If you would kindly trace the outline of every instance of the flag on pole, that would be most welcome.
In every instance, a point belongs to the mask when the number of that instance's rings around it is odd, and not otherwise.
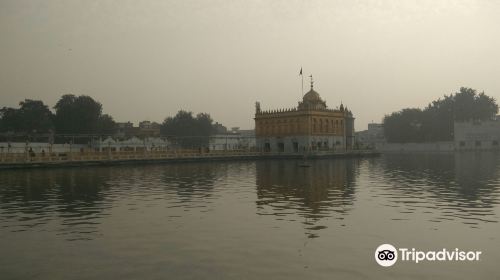
[[[304,81],[302,67],[301,68],[299,74],[300,77],[301,75],[301,83],[302,89],[301,87],[302,96],[303,98],[304,94]]]

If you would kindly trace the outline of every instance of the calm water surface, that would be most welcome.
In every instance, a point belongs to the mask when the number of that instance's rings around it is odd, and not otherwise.
[[[387,155],[376,158],[360,159],[315,160],[310,168],[297,167],[298,162],[286,160],[176,164],[0,171],[0,279],[366,279],[500,279],[500,153],[466,153],[461,154],[406,155]],[[396,246],[432,250],[445,248],[483,251],[480,262],[428,262],[419,264],[400,262],[389,268],[382,268],[374,261],[374,249],[382,243],[390,243]]]

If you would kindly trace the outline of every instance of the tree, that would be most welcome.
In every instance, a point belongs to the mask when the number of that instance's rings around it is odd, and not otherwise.
[[[46,133],[52,130],[54,126],[53,123],[53,115],[49,108],[42,101],[26,99],[19,103],[20,109],[8,108],[5,107],[0,110],[1,119],[0,120],[0,130],[5,132],[6,131],[21,133]]]
[[[31,100],[27,99],[24,101],[20,102],[20,110],[22,122],[21,126],[25,132],[39,132],[44,133],[48,132],[53,129],[53,115],[48,106],[41,101],[37,100]]]
[[[100,116],[98,121],[97,124],[96,132],[100,134],[113,134],[116,132],[117,126],[116,122],[115,122],[111,116],[107,114],[104,114]]]
[[[386,138],[389,142],[396,142],[400,143],[411,142],[421,142],[423,139],[422,135],[423,115],[421,109],[413,108],[408,108],[384,117],[384,130]]]
[[[422,130],[424,141],[428,142],[433,141],[450,141],[453,137],[454,113],[454,103],[452,95],[446,96],[445,94],[444,99],[439,99],[435,101],[428,105],[428,107],[423,110],[423,130]]]
[[[458,121],[467,121],[473,119],[475,111],[474,107],[474,103],[476,94],[475,90],[469,88],[465,88],[461,87],[459,92],[455,94],[454,98],[454,115],[455,113],[454,119]]]
[[[199,134],[208,136],[209,135],[213,134],[215,129],[213,124],[213,120],[209,114],[205,113],[200,113],[196,115],[197,127],[198,125]]]
[[[94,133],[98,132],[99,120],[101,117],[102,109],[102,105],[89,96],[82,95],[78,96],[69,94],[67,95],[63,95],[53,108],[56,110],[55,119],[56,132],[61,133],[77,134],[86,133]]]
[[[181,110],[173,117],[167,117],[162,124],[161,129],[161,135],[169,137],[183,147],[188,148],[200,147],[208,145],[209,136],[213,133],[213,121],[209,114],[205,113],[200,113],[195,117],[193,117],[193,113],[187,111]]]
[[[488,96],[483,93],[478,94],[474,89],[462,87],[459,92],[449,96],[445,95],[443,99],[439,99],[429,104],[424,110],[416,109],[404,109],[400,111],[384,117],[384,129],[386,137],[389,142],[396,142],[403,143],[407,142],[436,141],[448,141],[453,139],[453,132],[454,122],[475,121],[480,121],[493,119],[498,112],[498,106],[494,98]]]
[[[474,117],[479,120],[484,120],[491,119],[495,118],[498,112],[498,106],[494,98],[488,96],[483,92],[481,92],[475,99],[475,104]]]
[[[498,112],[498,106],[496,103],[495,99],[486,95],[482,92],[478,95],[476,90],[469,88],[461,87],[459,92],[455,93],[454,98],[454,119],[461,122],[466,121],[476,120],[476,121],[492,119]]]
[[[20,126],[21,122],[20,115],[18,112],[20,110],[16,109],[7,107],[3,107],[0,111],[0,131],[3,132],[15,132]]]

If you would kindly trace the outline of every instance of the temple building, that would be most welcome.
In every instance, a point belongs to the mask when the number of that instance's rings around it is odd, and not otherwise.
[[[256,101],[255,124],[256,145],[259,150],[267,152],[276,152],[299,153],[309,151],[343,151],[352,149],[354,142],[354,118],[351,112],[342,103],[338,109],[329,109],[318,93],[313,88],[313,81],[311,76],[311,85],[310,91],[305,94],[296,108],[282,109],[262,111],[260,107],[260,103]]]

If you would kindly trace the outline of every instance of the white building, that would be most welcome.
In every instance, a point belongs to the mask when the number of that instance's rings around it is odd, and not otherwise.
[[[499,149],[500,137],[500,120],[485,121],[455,122],[454,127],[454,134],[455,150],[476,150],[495,149]]]
[[[368,129],[366,130],[360,131],[355,133],[356,141],[358,144],[363,146],[376,148],[384,144],[386,141],[384,134],[384,126],[383,124],[373,123],[369,123],[368,125]]]
[[[210,136],[209,141],[209,149],[214,151],[229,150],[247,150],[255,148],[256,144],[255,138],[255,134],[254,130],[241,130],[238,127],[232,128],[231,132],[224,134],[218,134]]]

